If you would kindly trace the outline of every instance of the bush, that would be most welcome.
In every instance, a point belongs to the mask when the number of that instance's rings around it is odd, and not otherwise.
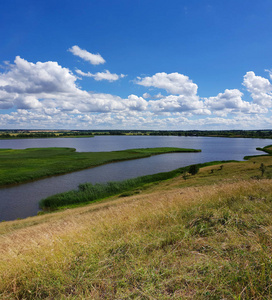
[[[198,173],[199,171],[199,165],[192,165],[189,167],[189,171],[188,172],[192,175],[194,175]]]

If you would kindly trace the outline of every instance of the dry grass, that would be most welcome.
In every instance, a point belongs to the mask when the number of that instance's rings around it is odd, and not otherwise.
[[[261,173],[258,169],[260,162],[271,165],[271,157],[262,157],[249,162],[224,165],[223,169],[211,172],[212,167],[202,168],[199,174],[186,180],[180,177],[152,186],[142,194],[125,198],[117,198],[83,207],[17,221],[0,223],[0,255],[0,291],[1,299],[268,299],[272,298],[271,282],[272,228],[272,185],[269,179],[255,180],[249,178]]]

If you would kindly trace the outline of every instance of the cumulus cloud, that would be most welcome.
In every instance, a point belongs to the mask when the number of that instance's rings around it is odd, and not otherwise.
[[[103,57],[99,54],[93,54],[83,49],[82,49],[76,45],[75,45],[68,49],[68,51],[69,51],[74,55],[79,57],[88,62],[94,65],[104,64],[106,62]]]
[[[82,113],[97,112],[101,113],[104,112],[116,112],[134,110],[138,111],[142,111],[146,109],[148,104],[146,100],[141,97],[137,97],[136,95],[131,95],[126,99],[116,96],[110,94],[98,93],[89,93],[88,96],[78,97],[76,102],[74,101],[69,101],[65,98],[66,99],[60,99],[55,103],[57,107],[69,112],[76,110]]]
[[[18,56],[7,72],[0,74],[0,109],[8,109],[14,107],[25,110],[35,110],[46,115],[55,115],[63,112],[71,114],[99,113],[125,111],[141,111],[146,109],[148,103],[141,97],[131,95],[126,99],[109,94],[101,93],[92,93],[79,89],[76,84],[77,77],[68,69],[62,67],[55,62],[43,62],[32,63],[23,59]]]
[[[267,109],[260,106],[259,105],[242,100],[243,93],[237,89],[231,89],[233,90],[226,89],[224,93],[219,93],[217,96],[213,97],[205,98],[205,106],[212,111],[213,111],[217,114],[222,115],[226,115],[229,113],[266,113]]]
[[[0,108],[4,109],[15,106],[19,109],[42,109],[48,112],[57,109],[71,112],[75,110],[82,112],[99,112],[125,110],[130,107],[133,109],[144,109],[145,104],[145,100],[141,97],[137,99],[123,99],[119,97],[108,94],[98,93],[89,93],[78,88],[76,84],[77,77],[68,69],[62,67],[55,62],[43,62],[31,63],[17,56],[13,65],[10,65],[10,69],[5,73],[0,74]]]
[[[257,125],[264,128],[272,125],[270,115],[264,115],[272,104],[272,86],[269,80],[249,72],[244,77],[243,84],[251,94],[253,101],[243,101],[243,93],[237,89],[230,90],[228,89],[214,97],[202,98],[197,95],[197,85],[186,76],[178,73],[158,73],[150,77],[138,78],[136,83],[142,86],[165,89],[169,94],[165,95],[144,93],[142,97],[132,94],[126,97],[121,97],[104,93],[87,92],[77,86],[78,77],[69,70],[52,61],[31,63],[17,55],[13,64],[7,64],[0,75],[0,110],[12,109],[17,111],[0,114],[0,123],[3,128],[22,127],[35,128],[84,128],[92,126],[92,128],[147,128],[163,129],[198,128],[204,126],[212,126],[231,127],[235,126],[245,128]],[[78,69],[77,74],[91,77],[97,80],[104,80],[115,81],[125,75],[112,74],[108,71],[93,74],[89,72],[85,73]],[[194,117],[201,114],[203,117]]]
[[[161,73],[157,73],[151,77],[143,77],[145,78],[138,77],[136,81],[135,82],[139,85],[145,86],[148,87],[153,87],[157,88],[164,89],[169,93],[182,95],[187,96],[189,96],[196,95],[198,87],[193,81],[189,79],[189,77],[182,74],[176,73],[172,73],[168,74],[163,72]]]
[[[117,80],[121,78],[124,78],[125,76],[124,74],[120,74],[120,75],[110,73],[108,70],[105,70],[105,72],[98,72],[94,74],[90,73],[91,72],[86,73],[82,71],[77,69],[76,71],[77,73],[78,74],[85,77],[91,77],[95,79],[97,81],[106,80],[112,82]]]
[[[189,79],[189,77],[178,73],[173,73],[169,74],[165,73],[157,73],[150,77],[138,78],[136,82],[137,84],[148,87],[154,87],[164,89],[172,95],[164,96],[160,93],[154,96],[147,93],[143,94],[143,98],[149,98],[149,107],[151,111],[159,113],[165,113],[169,112],[173,113],[178,112],[187,114],[191,113],[196,114],[201,114],[206,115],[211,113],[209,109],[205,108],[203,101],[197,96],[197,92],[198,86]]]
[[[244,78],[243,84],[251,94],[251,96],[254,102],[262,106],[268,107],[272,107],[272,86],[271,82],[267,79],[260,76],[256,76],[254,72],[250,71],[251,72],[247,72]],[[271,73],[270,76],[271,78]]]
[[[174,95],[170,95],[168,96],[158,100],[150,100],[149,103],[151,110],[157,112],[178,112],[187,113],[192,112],[196,114],[210,114],[210,112],[207,108],[206,110],[202,101],[200,101],[198,96],[186,97],[185,97],[181,95],[178,96]]]
[[[13,102],[14,100],[17,96],[18,95],[14,93],[14,94],[9,93],[3,90],[1,90],[1,82],[0,84],[0,109],[8,109],[13,107]]]
[[[15,99],[15,105],[16,105],[18,109],[34,109],[41,108],[42,106],[41,102],[34,96],[20,96]]]
[[[38,62],[35,64],[27,61],[19,56],[15,57],[14,65],[10,65],[10,69],[7,73],[0,74],[0,90],[4,91],[10,94],[15,93],[26,93],[30,94],[37,93],[61,93],[74,92],[77,88],[75,82],[77,78],[71,73],[69,69],[61,67],[57,62],[48,61],[44,63]]]
[[[29,62],[17,56],[15,59],[14,64],[9,65],[9,70],[4,73],[0,73],[0,108],[11,108],[15,106],[20,109],[54,108],[60,103],[75,101],[75,99],[80,98],[89,97],[89,93],[86,92],[79,89],[76,84],[77,77],[68,69],[61,66],[56,62],[49,61],[47,62],[39,62],[35,63]]]
[[[146,98],[153,99],[160,99],[164,97],[161,93],[159,93],[153,96],[148,93],[144,93],[143,96],[143,98],[148,99]]]
[[[130,95],[126,101],[125,99],[125,104],[130,110],[143,111],[147,109],[148,103],[146,100],[141,97],[139,97],[135,95]]]
[[[229,114],[264,114],[268,112],[267,106],[270,105],[271,95],[271,84],[267,79],[257,76],[252,72],[248,72],[244,78],[244,84],[251,93],[254,102],[250,102],[242,100],[243,93],[237,89],[230,90],[228,89],[214,97],[203,98],[201,99],[197,94],[197,85],[190,80],[187,76],[177,73],[173,73],[169,74],[165,73],[158,73],[150,77],[146,77],[142,78],[138,77],[136,83],[144,86],[151,87],[162,88],[173,95],[163,96],[159,98],[153,97],[147,93],[142,94],[144,98],[150,99],[148,107],[153,112],[165,115],[171,113],[171,114],[178,113],[185,114],[189,116],[198,115],[213,115],[211,114],[226,116]]]
[[[272,91],[272,85],[269,80],[260,76],[256,76],[254,72],[252,71],[249,72],[248,71],[244,77],[244,81],[243,83],[251,93],[257,93],[262,92],[267,93]]]
[[[143,96],[143,98],[148,99],[146,98],[151,98],[151,95],[148,93],[144,93]]]

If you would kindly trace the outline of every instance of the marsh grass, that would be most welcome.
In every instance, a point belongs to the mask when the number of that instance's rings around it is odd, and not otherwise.
[[[102,152],[77,152],[72,148],[31,148],[22,150],[6,149],[1,149],[0,154],[0,186],[19,183],[39,179],[45,177],[67,173],[100,165],[113,162],[132,159],[142,158],[165,153],[182,152],[199,152],[200,150],[167,147],[163,148],[155,148],[133,149],[120,151]]]

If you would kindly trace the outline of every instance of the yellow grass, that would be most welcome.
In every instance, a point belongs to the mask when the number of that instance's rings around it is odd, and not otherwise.
[[[256,295],[256,299],[261,299],[250,275],[246,275],[253,282],[246,285],[233,283],[229,283],[220,270],[234,273],[231,259],[237,259],[238,252],[248,249],[253,253],[259,253],[264,256],[272,254],[271,248],[262,252],[263,243],[261,239],[271,238],[272,223],[267,215],[271,209],[263,199],[272,195],[272,183],[270,179],[255,180],[250,177],[260,174],[259,167],[261,162],[269,166],[272,162],[271,157],[255,158],[248,162],[225,164],[222,170],[217,166],[203,168],[197,175],[185,180],[181,176],[152,186],[140,195],[123,198],[112,198],[103,202],[61,212],[0,224],[0,291],[1,299],[169,299],[223,299],[211,296],[219,294],[227,299],[244,299],[248,295]],[[196,225],[201,216],[212,215],[211,220],[221,220],[226,214],[232,227],[228,229],[222,225],[217,225],[216,234],[195,232]],[[246,228],[240,230],[239,222],[250,223],[255,218],[261,218],[259,232]],[[237,213],[229,208],[234,198],[238,203],[250,198],[255,199],[244,208],[237,205]],[[250,273],[251,257],[237,261],[237,266]],[[247,212],[251,210],[260,214],[256,216]],[[266,242],[267,249],[271,246],[271,242]],[[267,265],[266,256],[262,263]],[[213,226],[207,230],[214,230]]]

